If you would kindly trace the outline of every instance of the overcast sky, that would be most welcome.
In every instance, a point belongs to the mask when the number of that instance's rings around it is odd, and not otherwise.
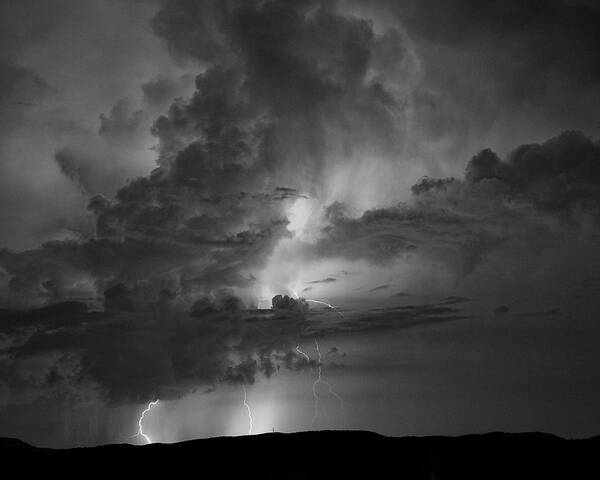
[[[65,446],[147,441],[138,432],[138,417],[150,401],[160,400],[144,417],[144,431],[154,442],[250,432],[244,393],[253,416],[253,432],[338,428],[368,429],[392,435],[458,434],[500,430],[539,430],[575,437],[597,434],[600,421],[598,290],[600,286],[600,124],[597,113],[600,107],[600,9],[589,1],[361,0],[333,1],[111,0],[1,0],[0,25],[0,436],[15,436],[40,445]],[[291,297],[274,303],[276,294]]]

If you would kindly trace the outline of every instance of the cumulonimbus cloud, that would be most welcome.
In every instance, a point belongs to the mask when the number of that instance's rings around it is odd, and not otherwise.
[[[515,255],[532,242],[597,230],[599,146],[581,134],[569,132],[542,144],[519,147],[504,160],[487,150],[472,158],[464,178],[423,179],[414,186],[408,202],[359,209],[357,191],[372,178],[358,172],[354,182],[345,182],[347,173],[399,168],[408,134],[409,100],[397,84],[399,72],[413,61],[404,36],[397,30],[376,31],[372,23],[321,2],[179,1],[167,1],[154,20],[154,28],[179,55],[192,57],[205,65],[190,99],[178,98],[154,123],[152,130],[158,141],[156,170],[121,187],[114,198],[94,195],[88,204],[95,233],[79,240],[49,242],[34,250],[0,252],[3,303],[10,308],[3,331],[2,369],[11,401],[88,389],[96,390],[113,402],[170,397],[217,382],[251,383],[257,374],[273,375],[279,363],[298,366],[288,354],[293,337],[379,329],[462,319],[464,315],[455,304],[416,305],[370,312],[364,317],[318,323],[292,307],[265,313],[255,309],[259,274],[279,244],[293,235],[288,228],[290,206],[300,199],[314,198],[328,203],[316,238],[298,251],[308,258],[362,259],[375,266],[396,260],[441,266],[456,279],[466,278],[486,263],[486,258],[511,243]],[[102,120],[105,137],[137,126],[136,113],[116,109]],[[61,151],[58,159],[65,173],[81,184],[90,185],[86,168]],[[71,300],[64,311],[45,310],[48,305]],[[156,84],[148,91],[149,98],[160,98],[163,86]],[[389,192],[401,175],[389,179]],[[314,283],[339,284],[328,279]]]

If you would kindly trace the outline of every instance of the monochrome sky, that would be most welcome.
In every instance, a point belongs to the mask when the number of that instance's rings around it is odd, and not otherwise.
[[[600,121],[599,8],[592,1],[358,0],[166,0],[0,1],[0,434],[54,447],[143,440],[135,435],[139,415],[150,400],[161,399],[146,421],[154,441],[248,433],[243,386],[254,414],[254,432],[357,427],[394,435],[455,434],[494,430],[543,430],[571,437],[598,433],[600,401],[597,296],[600,285]],[[308,302],[283,300],[271,311],[274,295],[308,298]],[[323,379],[313,395],[320,353]]]

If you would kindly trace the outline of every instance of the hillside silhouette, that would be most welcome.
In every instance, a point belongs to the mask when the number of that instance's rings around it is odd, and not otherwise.
[[[456,437],[388,437],[370,432],[354,431],[322,431],[293,433],[273,433],[249,436],[202,439],[171,444],[157,444],[138,446],[124,444],[60,450],[34,447],[15,439],[0,439],[0,454],[6,469],[23,474],[76,478],[116,476],[134,478],[277,478],[359,478],[363,479],[384,478],[426,479],[467,478],[487,479],[492,478],[600,478],[600,437],[578,440],[568,440],[544,433],[494,433]]]

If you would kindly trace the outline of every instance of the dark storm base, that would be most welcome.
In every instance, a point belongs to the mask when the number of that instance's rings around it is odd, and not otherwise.
[[[600,436],[582,440],[566,440],[552,435],[537,433],[471,435],[459,437],[387,437],[368,432],[352,431],[322,431],[287,434],[276,433],[251,436],[211,438],[171,444],[156,444],[144,446],[117,445],[61,450],[36,448],[14,439],[0,439],[0,454],[5,472],[17,474],[37,474],[52,478],[113,476],[135,478],[237,478],[243,480],[250,478],[344,478],[395,478],[418,479],[473,478],[483,479],[494,478],[600,478]]]

